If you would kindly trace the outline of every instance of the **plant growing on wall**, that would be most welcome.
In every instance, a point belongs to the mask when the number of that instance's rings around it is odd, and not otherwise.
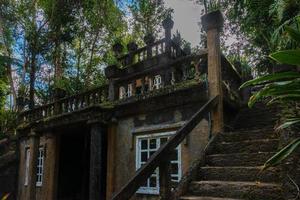
[[[262,88],[251,97],[248,104],[251,108],[258,100],[265,99],[268,101],[267,104],[279,103],[285,105],[289,104],[293,105],[292,109],[296,109],[299,105],[300,99],[300,74],[297,69],[300,65],[300,49],[296,48],[298,49],[293,49],[281,51],[271,54],[270,58],[281,64],[289,65],[294,66],[296,70],[292,71],[276,73],[257,78],[256,79],[245,82],[240,88],[251,86],[261,86]],[[285,159],[295,151],[300,145],[300,138],[297,138],[277,153],[265,163],[263,169],[266,169],[270,167],[278,164]],[[284,129],[292,126],[296,126],[300,124],[300,113],[296,112],[295,116],[291,117],[287,116],[286,119],[277,129]],[[289,27],[285,27],[286,31],[290,36],[290,37],[296,41],[299,47],[300,41],[300,31]]]

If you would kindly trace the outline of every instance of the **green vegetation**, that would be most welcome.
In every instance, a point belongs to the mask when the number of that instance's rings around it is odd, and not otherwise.
[[[297,105],[300,100],[300,73],[296,71],[284,72],[276,73],[257,78],[253,80],[248,81],[241,86],[241,88],[249,86],[262,86],[262,88],[250,98],[249,103],[250,107],[259,100],[263,99],[267,99],[268,104],[278,103],[284,105],[289,105],[289,109],[296,111],[294,116],[283,116],[287,119],[276,129],[285,129],[300,124],[300,114],[297,110]],[[300,63],[300,49],[289,50],[281,51],[271,54],[270,58],[282,64],[288,65],[292,65],[296,70]],[[295,151],[300,144],[300,138],[297,138],[281,150],[266,162],[264,166],[264,169],[278,164],[285,159],[292,153]],[[286,31],[295,42],[300,46],[300,31],[290,27],[286,27]]]
[[[17,103],[30,108],[52,101],[55,96],[70,95],[94,88],[106,84],[107,80],[104,76],[104,67],[117,62],[111,48],[117,41],[124,46],[133,40],[144,46],[143,39],[146,33],[156,34],[161,28],[161,22],[164,17],[172,12],[164,6],[163,2],[159,2],[140,0],[135,0],[128,2],[110,0],[100,1],[96,0],[74,1],[46,0],[33,1],[29,0],[20,1],[2,0],[0,4],[0,133],[1,137],[10,132],[14,132],[16,119]],[[129,11],[131,12],[132,20],[128,20]],[[123,53],[128,49],[124,48]]]
[[[133,0],[129,6],[123,1],[108,0],[104,1],[93,0],[64,2],[59,0],[42,0],[36,1],[26,0],[20,1],[2,0],[0,4],[0,137],[9,132],[14,132],[16,121],[17,102],[32,108],[37,105],[47,103],[53,99],[54,91],[58,90],[67,95],[76,93],[107,83],[102,70],[106,65],[119,64],[110,46],[117,43],[122,45],[121,53],[127,53],[126,44],[133,41],[140,45],[144,45],[144,40],[152,41],[153,36],[158,36],[161,29],[161,20],[174,11],[167,9],[162,1]],[[197,0],[197,2],[204,5],[204,13],[221,8],[226,19],[222,38],[222,48],[232,63],[241,67],[240,71],[244,80],[249,79],[251,72],[256,78],[245,83],[242,87],[253,86],[259,86],[263,88],[252,96],[249,102],[249,106],[262,99],[268,99],[268,104],[279,103],[285,107],[282,117],[285,121],[277,129],[284,129],[297,126],[300,122],[299,105],[299,94],[300,76],[297,68],[300,64],[300,53],[299,49],[300,37],[299,29],[300,25],[300,0]],[[189,51],[190,45],[177,32],[174,36],[174,41]],[[272,73],[278,66],[291,66],[295,71]],[[8,95],[12,97],[12,102],[7,103]],[[228,45],[226,41],[232,39],[232,44]],[[232,98],[236,98],[237,94],[231,94]],[[201,45],[205,47],[205,39]],[[177,85],[179,89],[185,85]],[[130,21],[128,16],[130,11]]]

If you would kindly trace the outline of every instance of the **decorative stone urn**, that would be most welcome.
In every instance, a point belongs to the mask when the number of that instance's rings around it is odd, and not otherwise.
[[[116,56],[117,54],[117,56],[121,55],[122,51],[123,53],[123,46],[120,42],[116,42],[112,47],[113,50]]]
[[[174,21],[172,19],[170,15],[165,19],[163,20],[162,24],[164,29],[172,29],[174,25]]]
[[[105,73],[105,75],[108,79],[118,77],[120,73],[120,70],[117,65],[109,65],[111,66],[107,66],[104,71]]]
[[[187,45],[185,47],[184,45],[183,51],[188,55],[192,54],[191,53],[191,47]]]
[[[54,98],[55,99],[60,99],[66,97],[67,93],[64,89],[60,88],[55,88],[53,92]]]
[[[154,43],[155,42],[155,38],[153,34],[151,33],[149,33],[144,36],[144,40],[145,44],[150,45]]]
[[[132,52],[137,50],[138,49],[138,45],[134,42],[130,42],[127,44],[127,48],[129,52]]]
[[[212,29],[218,29],[220,31],[222,29],[224,21],[224,19],[221,12],[218,10],[209,13],[203,16],[202,17],[202,25],[205,31]]]

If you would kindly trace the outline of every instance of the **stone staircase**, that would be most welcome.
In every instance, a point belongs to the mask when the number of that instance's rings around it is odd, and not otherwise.
[[[282,190],[280,180],[279,170],[275,168],[271,168],[261,173],[260,170],[265,161],[273,155],[278,150],[279,141],[276,136],[273,129],[276,118],[276,109],[268,109],[260,103],[253,109],[245,108],[241,110],[234,124],[234,131],[222,133],[218,135],[214,143],[207,152],[205,159],[205,165],[199,168],[196,178],[189,184],[188,193],[180,198],[182,200],[237,200],[241,199],[254,200],[279,200],[283,199]]]

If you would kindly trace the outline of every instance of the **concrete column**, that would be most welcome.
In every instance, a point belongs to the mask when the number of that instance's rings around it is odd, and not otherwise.
[[[51,200],[56,199],[56,193],[58,166],[58,136],[53,134],[54,133],[48,133],[47,135],[46,133],[45,151],[44,172],[43,178],[44,196],[45,200]]]
[[[108,142],[107,149],[108,147],[107,154],[107,186],[106,199],[111,199],[113,194],[115,191],[115,158],[116,144],[117,124],[117,120],[115,119],[114,118],[110,124],[109,123],[108,130]]]
[[[224,123],[223,120],[223,101],[222,97],[223,97],[222,91],[221,62],[220,38],[220,32],[223,26],[223,17],[220,11],[214,11],[203,16],[202,19],[203,28],[207,33],[207,37],[208,59],[208,72],[209,94],[210,98],[214,97],[214,96],[218,95],[220,96],[217,107],[212,111],[212,133],[214,134],[218,133],[223,132]]]
[[[89,125],[91,125],[90,140],[90,177],[89,182],[90,180],[89,191],[89,199],[92,200],[104,200],[106,195],[106,153],[105,155],[106,149],[105,141],[106,137],[106,129],[103,124],[102,124],[98,122],[94,122]]]
[[[109,90],[108,96],[108,100],[110,101],[114,101],[116,98],[116,92],[115,92],[116,90],[115,85],[115,81],[111,79],[109,81],[108,91]]]
[[[37,163],[37,159],[39,143],[39,139],[35,131],[33,130],[31,130],[28,141],[28,147],[30,150],[29,165],[29,169],[28,173],[29,177],[28,178],[28,184],[29,185],[25,186],[27,191],[26,195],[23,197],[20,198],[22,199],[31,200],[35,200],[36,192],[36,175]]]
[[[166,45],[166,53],[170,55],[171,51],[171,31],[174,25],[174,21],[172,20],[171,16],[167,16],[167,18],[163,20],[162,24],[164,29],[165,29],[165,33]]]

